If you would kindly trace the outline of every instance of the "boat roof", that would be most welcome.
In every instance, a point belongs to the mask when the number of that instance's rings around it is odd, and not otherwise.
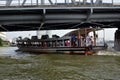
[[[81,34],[80,35],[84,36],[88,33],[92,32],[93,31],[98,31],[103,29],[97,28],[81,28],[83,29],[78,29],[70,32],[64,35],[63,37],[68,36],[74,35],[73,34],[77,36],[77,35]]]

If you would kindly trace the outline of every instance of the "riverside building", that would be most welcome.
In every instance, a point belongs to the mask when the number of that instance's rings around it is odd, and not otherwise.
[[[0,38],[4,40],[6,39],[6,32],[0,32]]]

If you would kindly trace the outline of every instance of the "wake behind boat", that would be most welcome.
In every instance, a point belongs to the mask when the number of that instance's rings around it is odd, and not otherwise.
[[[47,35],[42,35],[41,39],[38,39],[37,36],[32,36],[31,39],[27,38],[23,39],[19,38],[17,40],[17,45],[20,51],[40,53],[68,53],[77,54],[75,53],[80,54],[93,54],[98,51],[101,50],[106,49],[107,47],[107,45],[105,43],[101,45],[101,42],[99,45],[97,42],[98,38],[97,40],[96,34],[95,34],[96,29],[86,28],[88,29],[84,28],[86,29],[81,29],[73,31],[69,33],[62,37],[56,36],[58,35],[53,35],[52,38],[48,38],[50,37]],[[93,39],[89,39],[90,37],[87,38],[88,35],[87,34],[91,32],[93,32],[94,34],[94,35]],[[92,40],[95,42],[90,41]]]

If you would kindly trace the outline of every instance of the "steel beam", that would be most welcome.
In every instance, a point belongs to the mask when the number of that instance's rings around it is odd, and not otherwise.
[[[31,15],[27,14],[29,15],[0,15],[0,22],[7,21],[16,21],[14,20],[18,21],[27,20],[25,21],[29,20],[27,21],[32,20],[39,20],[43,17],[40,15]]]
[[[83,0],[83,4],[86,5],[87,1],[88,0]]]
[[[45,4],[44,0],[41,0],[41,5],[44,5]]]
[[[50,0],[48,0],[51,5],[53,5],[53,2]]]
[[[112,0],[112,5],[114,5],[114,0]]]
[[[12,0],[7,0],[6,2],[6,6],[10,6],[10,5],[12,2]]]
[[[0,24],[0,28],[1,28],[6,31],[8,31],[6,28],[1,25]]]
[[[96,0],[95,4],[102,4],[102,0]]]
[[[23,7],[24,5],[27,0],[24,0],[22,4]]]
[[[91,5],[95,4],[94,3],[93,0],[91,0]]]
[[[38,5],[38,0],[36,0],[36,5]]]
[[[93,10],[92,7],[88,13],[87,20],[85,21],[89,21],[90,18],[93,13]]]
[[[71,0],[72,4],[75,4],[75,0]]]
[[[95,14],[96,13],[92,14],[92,11],[89,15],[88,17],[86,14],[71,14],[73,15],[69,14],[44,14],[46,13],[39,15],[41,14],[34,14],[20,15],[8,15],[10,14],[6,15],[1,15],[0,18],[0,22],[1,20],[0,24],[1,22],[12,21],[23,21],[21,20],[25,21],[23,20],[27,21],[32,20],[37,20],[41,22],[43,22],[47,20],[47,21],[54,20],[81,20],[85,21],[85,20],[89,21],[90,20],[94,20],[94,19],[99,21],[99,19],[107,20],[110,19],[116,20],[114,19],[120,19],[120,14],[119,13],[109,14],[111,13],[101,14],[103,13],[99,14],[101,13],[97,14],[99,13]]]

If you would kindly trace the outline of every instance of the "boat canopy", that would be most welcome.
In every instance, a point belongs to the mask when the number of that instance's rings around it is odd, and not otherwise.
[[[87,33],[94,32],[95,34],[95,31],[103,30],[100,28],[81,28],[83,29],[78,29],[70,32],[64,35],[63,37],[68,36],[74,35],[73,34],[77,36],[77,35],[81,35],[85,37],[87,34]]]

